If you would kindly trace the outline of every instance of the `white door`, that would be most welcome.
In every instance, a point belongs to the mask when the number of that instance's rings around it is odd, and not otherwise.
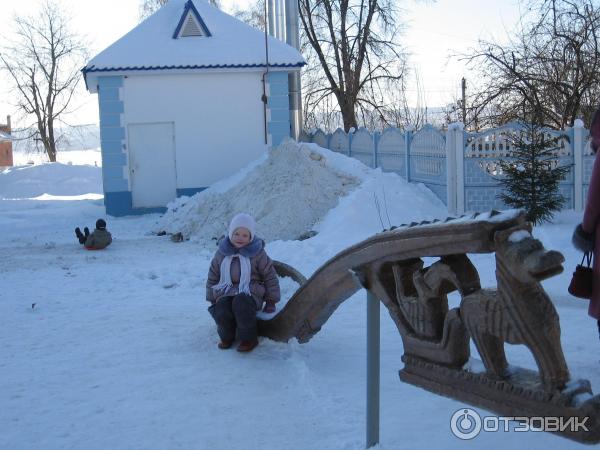
[[[176,198],[176,177],[174,139],[174,123],[144,123],[128,125],[129,161],[133,208],[152,207],[163,207],[172,200]]]

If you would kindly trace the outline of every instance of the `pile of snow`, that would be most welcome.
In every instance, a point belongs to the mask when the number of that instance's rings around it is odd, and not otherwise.
[[[156,231],[165,231],[172,234],[180,232],[186,238],[215,239],[223,235],[231,218],[237,213],[243,211],[253,215],[257,222],[257,234],[267,241],[297,239],[312,228],[326,213],[337,205],[339,197],[347,195],[349,191],[357,186],[360,180],[354,174],[343,171],[330,162],[328,151],[317,151],[318,147],[312,148],[290,141],[270,151],[267,159],[252,164],[250,170],[244,170],[244,177],[236,173],[234,180],[228,180],[191,197],[182,197],[168,205],[168,210],[160,220]]]
[[[94,199],[102,195],[102,185],[101,168],[87,165],[69,165],[58,163],[50,163],[41,165],[14,167],[8,168],[0,172],[0,199],[39,198],[48,199],[48,196],[82,196],[88,194],[94,194]]]

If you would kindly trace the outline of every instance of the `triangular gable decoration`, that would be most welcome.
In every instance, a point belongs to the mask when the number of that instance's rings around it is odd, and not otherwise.
[[[211,34],[205,24],[192,1],[188,0],[185,5],[184,10],[173,36],[174,40],[181,37],[195,37],[200,36],[209,37]]]

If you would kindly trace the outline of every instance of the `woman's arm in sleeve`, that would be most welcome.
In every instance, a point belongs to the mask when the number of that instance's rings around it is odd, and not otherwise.
[[[594,232],[600,216],[600,157],[597,155],[595,159],[587,195],[586,204],[583,218],[582,227],[585,232],[590,233]]]

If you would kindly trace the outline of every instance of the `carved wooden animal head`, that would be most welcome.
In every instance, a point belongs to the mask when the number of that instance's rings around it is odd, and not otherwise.
[[[560,252],[552,250],[546,250],[541,242],[531,236],[531,224],[519,225],[508,229],[496,232],[494,238],[496,249],[496,258],[510,274],[518,280],[525,283],[537,282],[561,273],[563,269],[564,256]]]

